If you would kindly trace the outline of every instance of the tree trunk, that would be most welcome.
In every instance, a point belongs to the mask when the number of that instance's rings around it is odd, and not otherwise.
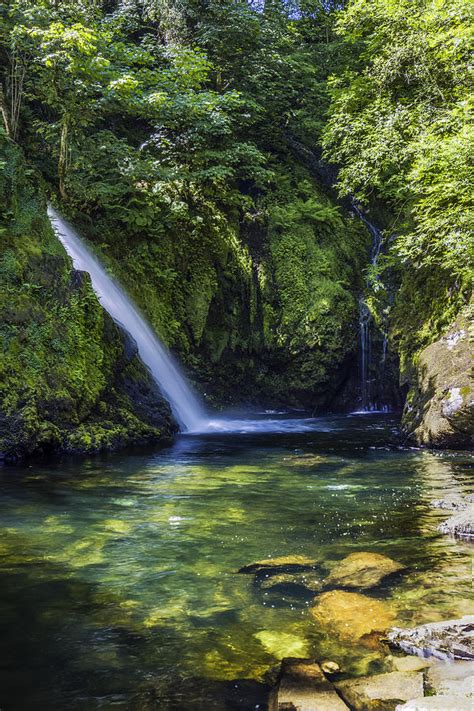
[[[69,118],[67,114],[65,114],[62,121],[62,126],[60,140],[60,149],[58,163],[59,190],[62,198],[66,200],[67,194],[65,184],[67,169],[68,138],[69,126]]]
[[[2,84],[0,84],[0,112],[2,115],[5,130],[7,137],[11,138],[11,132],[9,118],[8,110],[6,105],[4,92]]]

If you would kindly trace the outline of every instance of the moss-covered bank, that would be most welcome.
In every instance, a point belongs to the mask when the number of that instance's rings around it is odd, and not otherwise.
[[[119,330],[99,305],[87,276],[72,269],[70,261],[53,233],[46,215],[45,203],[36,186],[38,178],[25,162],[18,148],[3,137],[0,144],[1,241],[0,258],[0,326],[1,348],[0,375],[0,452],[8,459],[57,450],[72,452],[92,452],[120,447],[131,443],[157,441],[169,436],[174,429],[169,409],[136,355],[136,348]]]

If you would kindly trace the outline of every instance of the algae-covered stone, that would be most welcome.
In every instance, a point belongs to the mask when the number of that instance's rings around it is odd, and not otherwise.
[[[270,590],[285,587],[293,587],[303,589],[313,593],[318,592],[322,586],[322,576],[315,571],[311,570],[307,571],[292,573],[281,573],[273,575],[268,575],[258,581],[262,590]]]
[[[358,711],[394,711],[399,704],[412,698],[421,696],[423,692],[423,677],[422,673],[404,672],[389,672],[389,673],[337,682],[335,686],[344,699],[350,706]]]
[[[263,630],[253,635],[271,655],[278,659],[282,659],[287,656],[306,656],[308,653],[308,643],[305,639],[291,633],[279,632],[268,630]]]
[[[422,351],[416,363],[416,379],[408,395],[403,418],[403,425],[406,432],[420,444],[442,447],[466,447],[472,445],[474,430],[474,382],[472,378],[472,349],[469,337],[469,323],[472,304],[467,306],[443,336]]]
[[[289,658],[282,661],[279,684],[271,694],[269,702],[269,711],[289,711],[295,709],[299,711],[344,711],[349,709],[336,692],[332,683],[327,680],[320,667],[314,660],[306,659]]]
[[[310,613],[318,624],[329,632],[349,642],[359,642],[370,646],[388,629],[396,618],[388,602],[374,599],[358,593],[335,590],[326,592],[317,597],[315,606],[310,609]]]
[[[386,577],[403,570],[404,566],[385,555],[369,552],[357,552],[351,554],[335,565],[330,574],[324,581],[325,587],[368,589],[377,585]]]

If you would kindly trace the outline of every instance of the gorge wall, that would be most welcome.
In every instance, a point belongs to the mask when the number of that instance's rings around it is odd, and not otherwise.
[[[137,358],[133,345],[102,311],[85,276],[75,273],[46,221],[45,203],[48,198],[70,219],[146,315],[161,339],[175,352],[198,389],[212,406],[245,405],[300,407],[314,413],[357,409],[361,402],[360,304],[364,303],[371,326],[371,353],[364,377],[370,381],[370,404],[401,409],[407,396],[401,427],[416,442],[438,446],[468,446],[472,431],[471,389],[465,354],[472,284],[470,241],[472,193],[469,51],[469,20],[459,0],[450,0],[432,11],[426,3],[352,0],[347,3],[256,3],[237,0],[184,0],[179,5],[163,0],[43,3],[11,2],[0,13],[1,264],[2,349],[0,450],[12,456],[45,450],[94,451],[167,437],[173,430],[169,410]],[[370,260],[372,236],[354,206],[358,205],[383,234],[377,264]],[[463,355],[451,351],[452,335],[460,330]]]

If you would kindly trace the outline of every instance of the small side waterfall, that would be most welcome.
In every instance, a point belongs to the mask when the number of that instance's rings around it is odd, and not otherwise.
[[[369,367],[371,360],[371,337],[370,328],[372,318],[368,307],[362,295],[359,300],[359,330],[360,352],[360,389],[361,409],[365,411],[372,409],[371,404],[371,392],[369,374]]]
[[[368,411],[375,409],[376,405],[372,400],[370,372],[371,358],[371,338],[372,316],[369,308],[363,295],[359,297],[359,332],[360,354],[360,390],[361,410]],[[381,231],[368,220],[363,212],[353,199],[351,204],[355,212],[359,218],[366,226],[372,236],[372,244],[370,254],[370,262],[374,267],[377,263],[381,249],[383,238]],[[382,365],[385,361],[387,344],[387,337],[384,333],[382,360]],[[367,279],[367,287],[371,286]]]
[[[208,423],[208,417],[201,402],[191,390],[172,357],[159,340],[131,300],[106,272],[96,257],[90,252],[76,232],[50,205],[47,213],[58,237],[71,258],[76,269],[88,272],[91,278],[93,288],[103,306],[110,316],[132,336],[137,345],[140,357],[148,368],[169,403],[176,418],[182,429],[189,431],[204,431]]]

